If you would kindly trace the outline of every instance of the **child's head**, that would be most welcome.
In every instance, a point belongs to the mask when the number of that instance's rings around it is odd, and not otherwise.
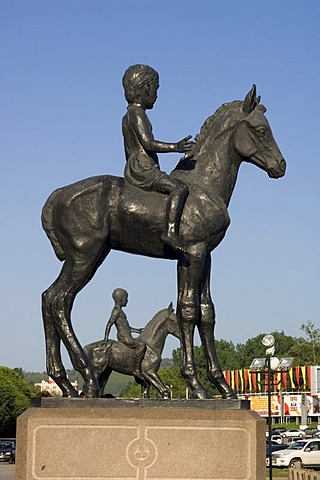
[[[159,76],[157,72],[151,67],[147,65],[138,64],[129,67],[126,71],[123,77],[122,82],[124,89],[125,93],[125,97],[128,103],[133,103],[138,100],[143,93],[145,86],[154,82],[159,82]]]
[[[126,290],[121,288],[117,288],[113,291],[112,296],[116,304],[122,306],[126,306],[128,301],[128,294]]]

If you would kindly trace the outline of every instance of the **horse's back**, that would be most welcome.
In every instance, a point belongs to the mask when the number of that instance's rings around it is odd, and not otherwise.
[[[151,257],[177,259],[177,253],[163,243],[160,236],[166,230],[166,207],[168,195],[144,190],[129,184],[124,178],[107,175],[102,175],[88,178],[58,189],[49,197],[43,209],[42,218],[43,227],[51,242],[57,256],[61,260],[65,260],[67,252],[71,253],[78,252],[82,255],[87,255],[103,244],[106,249],[112,249]],[[191,189],[182,215],[179,234],[188,242],[193,243],[203,242],[206,231],[203,226],[213,223],[211,219],[206,217],[214,216],[217,221],[215,209],[208,209],[209,198],[198,192],[200,186]],[[220,221],[214,223],[220,231]]]

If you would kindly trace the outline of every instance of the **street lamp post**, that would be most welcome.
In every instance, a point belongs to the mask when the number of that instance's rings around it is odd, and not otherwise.
[[[263,384],[267,387],[268,407],[268,446],[269,474],[269,479],[272,480],[273,475],[272,468],[272,443],[271,439],[272,421],[271,396],[274,386],[278,386],[282,381],[282,376],[283,372],[288,370],[292,363],[293,358],[282,358],[279,362],[278,358],[273,356],[275,352],[275,340],[273,335],[268,334],[263,337],[262,344],[266,349],[266,353],[265,351],[266,358],[255,358],[250,365],[250,371],[251,375],[256,375],[261,372],[265,372]],[[280,380],[274,381],[274,374],[281,372]],[[262,384],[262,382],[257,379],[258,383]]]
[[[273,356],[275,352],[275,341],[273,335],[265,335],[262,340],[262,345],[266,348],[267,370],[268,404],[268,443],[269,447],[268,451],[269,463],[269,479],[272,480],[272,449],[271,451],[272,444],[271,440],[272,420],[271,397],[271,390],[274,382],[273,373],[271,369],[271,356]]]

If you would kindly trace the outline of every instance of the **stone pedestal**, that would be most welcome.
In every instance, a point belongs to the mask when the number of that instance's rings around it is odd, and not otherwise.
[[[254,412],[242,408],[248,406],[237,400],[223,401],[194,401],[146,400],[126,401],[115,399],[98,399],[94,400],[41,398],[39,402],[40,407],[31,408],[18,418],[16,480],[89,480],[140,480],[144,479],[161,480],[181,479],[198,480],[265,480],[265,422]]]

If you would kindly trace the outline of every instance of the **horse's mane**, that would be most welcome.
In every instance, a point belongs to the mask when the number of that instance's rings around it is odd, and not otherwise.
[[[241,116],[241,107],[244,102],[237,100],[232,102],[226,103],[221,106],[209,117],[207,119],[202,126],[199,133],[195,136],[195,144],[192,152],[196,159],[204,140],[205,142],[211,129],[214,125],[214,131],[212,132],[211,141],[213,141],[223,132],[232,129],[239,120]]]
[[[164,313],[168,312],[168,308],[165,308],[161,310],[156,313],[146,325],[143,330],[144,332],[148,327],[155,319],[155,318],[159,316],[159,317]]]

